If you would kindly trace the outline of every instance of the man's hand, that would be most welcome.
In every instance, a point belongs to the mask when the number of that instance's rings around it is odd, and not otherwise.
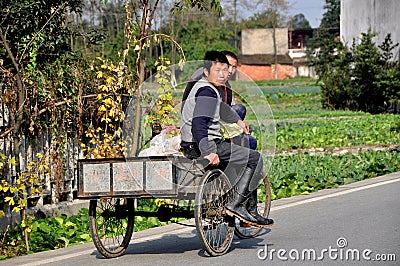
[[[203,157],[209,160],[210,161],[210,165],[215,166],[219,165],[220,161],[218,154],[214,153],[210,153],[209,155]]]
[[[244,130],[244,133],[248,135],[249,133],[250,135],[250,130],[249,125],[245,122],[241,120],[238,120],[237,124]]]

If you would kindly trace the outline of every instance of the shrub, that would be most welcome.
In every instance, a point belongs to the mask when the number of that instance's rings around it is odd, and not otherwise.
[[[399,44],[393,44],[390,33],[387,35],[384,42],[377,47],[373,40],[376,34],[370,31],[363,33],[359,44],[354,40],[351,48],[348,48],[339,42],[335,43],[335,48],[322,49],[317,53],[317,57],[314,61],[317,74],[322,82],[321,87],[323,106],[334,109],[343,109],[363,111],[373,113],[380,113],[389,111],[396,112],[400,97],[400,72],[399,63],[394,61],[393,51]]]

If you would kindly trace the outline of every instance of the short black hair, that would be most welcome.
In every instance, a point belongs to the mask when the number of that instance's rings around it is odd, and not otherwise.
[[[229,62],[225,55],[221,52],[213,50],[211,51],[207,51],[204,58],[204,65],[203,67],[210,71],[211,67],[213,62],[216,62],[225,63],[229,65]]]
[[[223,53],[225,56],[229,56],[233,58],[237,61],[238,61],[238,58],[236,54],[230,51],[226,50],[220,52]]]

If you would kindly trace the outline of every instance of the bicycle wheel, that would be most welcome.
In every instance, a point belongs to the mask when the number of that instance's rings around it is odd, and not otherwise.
[[[89,210],[90,228],[91,233],[94,244],[99,252],[106,258],[112,258],[120,256],[126,251],[133,233],[134,220],[133,211],[134,206],[132,198],[108,198],[106,199],[90,200]]]
[[[229,180],[223,172],[217,169],[214,169],[207,172],[203,177],[203,179],[197,191],[195,205],[195,219],[197,232],[205,250],[210,256],[217,256],[225,254],[231,245],[234,233],[234,220],[232,217],[225,215],[225,205],[228,203],[230,196],[231,185]]]
[[[264,229],[259,227],[251,226],[243,222],[238,219],[235,219],[235,229],[234,231],[236,236],[242,239],[252,238],[258,235],[258,234]],[[270,209],[271,203],[271,194],[270,183],[265,173],[264,175],[263,182],[265,189],[265,201],[262,205],[258,204],[258,210],[261,215],[262,216],[266,218],[269,216]],[[260,187],[257,189],[260,190]]]

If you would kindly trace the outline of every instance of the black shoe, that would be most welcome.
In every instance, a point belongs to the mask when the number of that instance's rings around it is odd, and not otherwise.
[[[273,220],[269,218],[264,218],[263,216],[264,221],[261,223],[263,223],[262,226],[258,223],[255,225],[253,225],[249,223],[242,221],[240,221],[240,227],[246,228],[254,226],[259,227],[265,228],[266,227],[272,226],[274,223],[274,221]]]
[[[245,207],[238,207],[234,209],[230,209],[230,206],[226,205],[226,214],[230,216],[233,216],[239,219],[240,221],[252,226],[261,227],[265,227],[272,226],[274,222],[273,221],[272,219],[266,218],[259,216],[263,219],[258,220],[248,213]]]
[[[242,205],[240,202],[239,204],[241,205],[233,204],[228,204],[226,207],[226,214],[230,216],[238,218],[241,221],[254,226],[258,226],[258,222],[253,216],[248,213],[245,207],[245,205]],[[239,197],[242,195],[238,196]]]
[[[257,190],[253,190],[255,191],[252,191],[247,202],[247,207],[248,213],[254,217],[258,222],[259,223],[268,226],[272,226],[274,223],[275,222],[271,219],[264,217],[260,215],[257,209]]]

